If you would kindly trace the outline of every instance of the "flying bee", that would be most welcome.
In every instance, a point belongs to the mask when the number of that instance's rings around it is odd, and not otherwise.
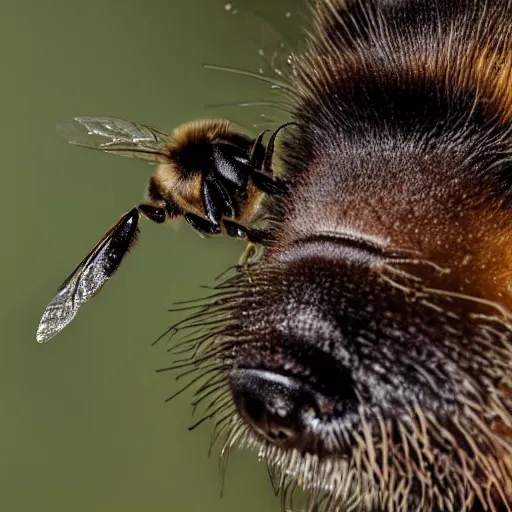
[[[223,234],[259,243],[271,236],[268,231],[249,227],[250,222],[255,218],[265,194],[277,195],[285,192],[285,183],[274,175],[271,165],[276,137],[280,130],[291,123],[280,126],[272,133],[266,146],[262,143],[267,129],[253,139],[243,133],[229,121],[219,119],[194,121],[183,124],[169,134],[146,125],[133,123],[116,117],[95,117],[87,116],[60,123],[56,129],[71,144],[147,161],[157,165],[156,171],[149,180],[145,202],[129,210],[106,233],[64,282],[44,312],[37,331],[37,341],[42,342],[49,340],[64,328],[75,316],[81,306],[96,294],[119,267],[125,255],[136,242],[140,214],[158,224],[181,216],[203,236]]]

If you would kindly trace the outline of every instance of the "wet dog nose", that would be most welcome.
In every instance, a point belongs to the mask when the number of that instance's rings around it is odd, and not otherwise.
[[[288,447],[297,447],[302,445],[311,424],[319,415],[332,409],[328,400],[297,379],[271,371],[251,369],[237,369],[230,372],[229,381],[234,400],[239,413],[248,424],[272,443]]]

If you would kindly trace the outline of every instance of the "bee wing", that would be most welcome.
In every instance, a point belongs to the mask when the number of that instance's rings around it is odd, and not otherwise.
[[[138,229],[139,211],[135,208],[127,213],[113,226],[108,230],[96,245],[64,282],[53,299],[48,305],[43,314],[38,328],[36,337],[38,342],[46,342],[63,329],[75,316],[82,305],[99,292],[102,287],[114,274],[119,267],[124,256],[135,242]]]
[[[116,117],[82,116],[84,117],[76,117],[71,120],[57,123],[57,133],[67,140],[71,144],[148,161],[155,163],[158,156],[164,156],[163,149],[169,140],[169,135],[154,128],[146,125],[133,123]]]

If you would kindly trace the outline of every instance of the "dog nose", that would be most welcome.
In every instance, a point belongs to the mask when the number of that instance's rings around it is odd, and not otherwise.
[[[329,408],[327,399],[297,379],[271,371],[251,369],[238,369],[230,371],[229,382],[234,401],[240,415],[250,426],[273,443],[288,447],[297,447],[303,444],[312,421],[319,416],[324,408]]]

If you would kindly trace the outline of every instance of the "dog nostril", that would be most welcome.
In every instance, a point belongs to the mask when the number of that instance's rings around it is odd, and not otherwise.
[[[301,437],[308,425],[308,421],[317,416],[317,408],[323,397],[298,380],[269,371],[248,369],[238,369],[231,372],[229,378],[232,394],[239,413],[247,423],[273,443],[289,446],[301,444]]]

